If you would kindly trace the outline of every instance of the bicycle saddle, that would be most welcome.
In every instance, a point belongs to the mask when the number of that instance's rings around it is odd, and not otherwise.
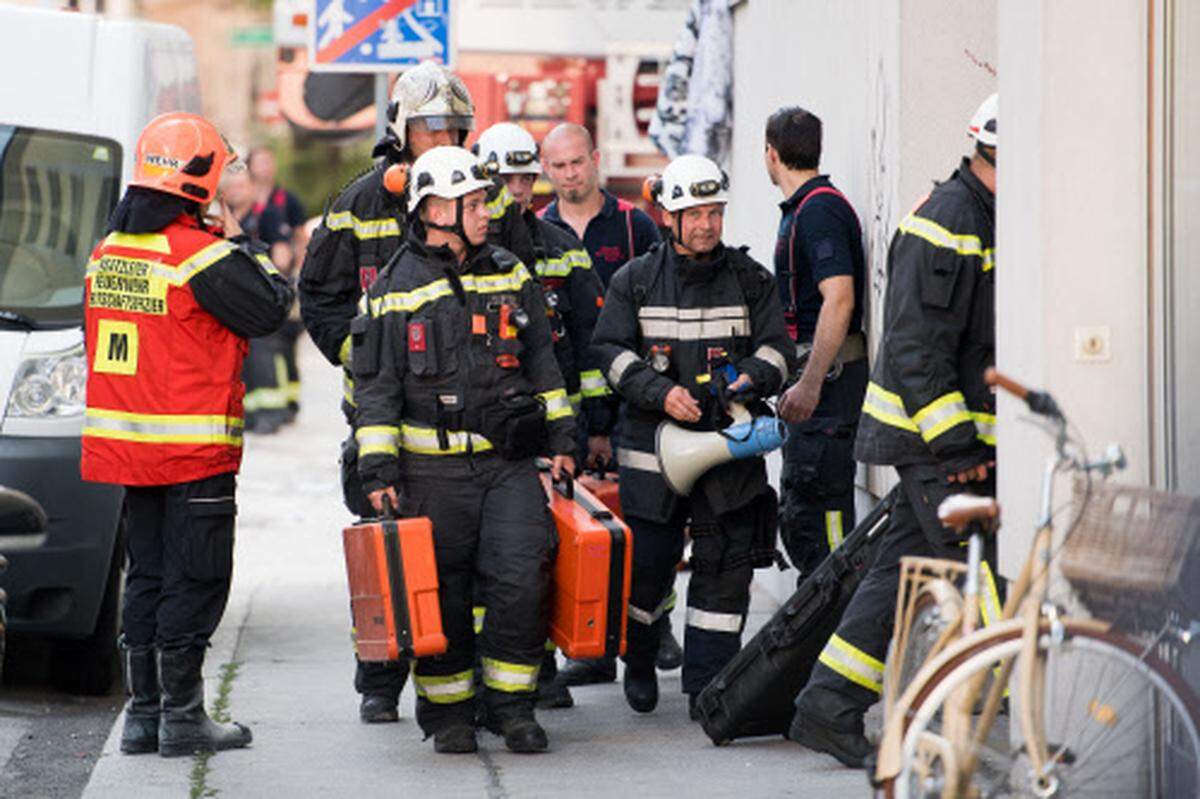
[[[977,496],[966,494],[955,494],[945,499],[938,507],[938,517],[943,524],[961,534],[966,532],[968,527],[977,522],[985,532],[992,532],[999,526],[1000,512],[1000,505],[994,498]]]

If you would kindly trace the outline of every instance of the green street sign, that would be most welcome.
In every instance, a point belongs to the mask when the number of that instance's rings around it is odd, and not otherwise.
[[[270,47],[273,43],[273,33],[271,25],[254,25],[234,28],[231,33],[231,44],[235,47]]]

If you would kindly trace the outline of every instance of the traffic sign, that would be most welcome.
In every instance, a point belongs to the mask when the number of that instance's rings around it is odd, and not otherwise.
[[[458,0],[314,0],[313,11],[308,20],[309,50],[309,68],[314,71],[398,72],[428,59],[453,67],[454,47],[452,25],[452,7]]]

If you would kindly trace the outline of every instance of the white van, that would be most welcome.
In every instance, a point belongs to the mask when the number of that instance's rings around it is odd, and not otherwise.
[[[85,265],[132,171],[132,158],[139,130],[155,115],[172,110],[201,110],[193,44],[185,32],[173,26],[70,12],[0,6],[0,150],[0,484],[32,495],[45,510],[43,529],[0,529],[0,548],[10,564],[0,583],[8,592],[9,632],[49,636],[55,640],[51,677],[60,687],[84,693],[107,693],[116,674],[115,644],[124,558],[121,530],[121,489],[81,481],[79,463],[86,369],[82,333]]]

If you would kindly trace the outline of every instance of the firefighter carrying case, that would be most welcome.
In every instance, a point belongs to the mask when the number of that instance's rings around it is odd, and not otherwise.
[[[623,514],[621,509],[619,493],[619,485],[616,473],[600,472],[586,472],[577,478],[577,484],[586,489],[618,518],[623,521]]]
[[[898,485],[847,535],[841,545],[828,556],[742,650],[722,670],[697,697],[703,730],[717,746],[738,738],[786,734],[794,715],[794,701],[806,683],[825,643],[836,630],[847,605],[873,559],[877,541],[886,526],[900,489]]]
[[[549,636],[568,658],[614,657],[625,652],[628,601],[630,596],[633,542],[629,529],[605,504],[573,480],[554,481],[545,467],[541,474],[551,513],[558,531],[559,545],[553,573],[553,605]]]
[[[394,661],[404,656],[426,657],[446,652],[448,644],[442,628],[432,524],[427,517],[396,519],[386,512],[384,518],[362,521],[343,530],[343,538],[357,655],[363,661]]]

